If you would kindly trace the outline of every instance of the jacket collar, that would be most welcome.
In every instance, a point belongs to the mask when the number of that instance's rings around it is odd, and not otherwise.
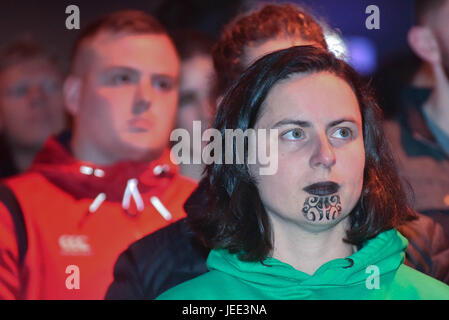
[[[277,291],[281,294],[289,287],[332,286],[350,286],[358,284],[363,284],[366,280],[366,268],[371,265],[379,266],[380,275],[396,271],[405,260],[405,252],[408,242],[397,230],[393,229],[383,232],[374,238],[366,241],[360,250],[344,259],[334,259],[324,264],[312,275],[306,274],[279,260],[270,257],[261,262],[248,262],[239,260],[238,255],[223,249],[213,249],[208,257],[207,264],[209,270],[216,270],[226,273],[262,290]]]
[[[33,163],[30,171],[42,174],[45,178],[77,199],[86,198],[94,199],[100,194],[104,194],[109,201],[120,202],[124,199],[124,195],[131,185],[131,189],[138,189],[140,193],[149,192],[153,195],[158,196],[162,194],[178,171],[178,167],[170,161],[170,153],[167,148],[160,158],[149,163],[145,162],[122,162],[109,166],[99,166],[93,163],[80,161],[72,156],[69,146],[70,136],[64,134],[57,137],[52,137],[46,142],[42,151],[38,154]]]

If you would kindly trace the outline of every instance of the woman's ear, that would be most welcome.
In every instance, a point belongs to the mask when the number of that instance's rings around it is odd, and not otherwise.
[[[441,59],[440,48],[437,40],[434,34],[430,28],[422,26],[413,26],[408,32],[408,36],[407,38],[409,45],[415,54],[424,61],[433,65],[441,63]]]
[[[63,93],[66,111],[71,115],[74,116],[79,112],[79,110],[81,91],[82,82],[80,78],[76,76],[71,75],[66,78],[63,87]]]

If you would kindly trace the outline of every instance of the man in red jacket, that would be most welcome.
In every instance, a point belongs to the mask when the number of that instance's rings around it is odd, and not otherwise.
[[[102,299],[112,279],[113,265],[119,254],[133,242],[154,231],[184,217],[183,203],[197,185],[179,175],[175,166],[171,164],[167,147],[176,112],[179,60],[173,44],[163,27],[151,17],[140,11],[120,11],[106,16],[94,23],[82,33],[74,48],[71,71],[64,84],[64,96],[67,109],[74,117],[73,134],[49,139],[28,173],[5,181],[0,188],[0,299]]]

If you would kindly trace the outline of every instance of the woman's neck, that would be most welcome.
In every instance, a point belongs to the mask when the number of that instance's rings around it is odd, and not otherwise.
[[[355,252],[355,246],[342,241],[346,236],[346,231],[348,227],[349,219],[345,218],[336,225],[326,230],[318,231],[312,231],[305,227],[291,222],[272,220],[272,224],[274,233],[274,248],[272,254],[273,257],[292,266],[296,269],[311,275],[313,275],[318,268],[329,261],[340,258],[344,258]]]

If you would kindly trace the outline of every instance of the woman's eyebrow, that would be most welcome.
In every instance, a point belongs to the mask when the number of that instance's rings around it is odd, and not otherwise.
[[[356,124],[357,124],[357,121],[355,119],[351,118],[345,118],[337,120],[330,122],[327,126],[327,128],[330,128],[338,125],[345,122],[350,122]]]
[[[284,119],[282,120],[277,122],[271,127],[273,128],[277,128],[286,125],[294,125],[306,128],[312,127],[312,126],[311,122],[301,120],[291,119]],[[346,122],[350,122],[356,124],[358,124],[356,120],[352,118],[344,118],[330,122],[327,126],[327,128],[329,128],[340,124]]]
[[[310,127],[312,126],[310,122],[306,121],[291,119],[284,119],[276,123],[271,127],[274,128],[280,127],[286,125],[296,125],[302,127]]]

